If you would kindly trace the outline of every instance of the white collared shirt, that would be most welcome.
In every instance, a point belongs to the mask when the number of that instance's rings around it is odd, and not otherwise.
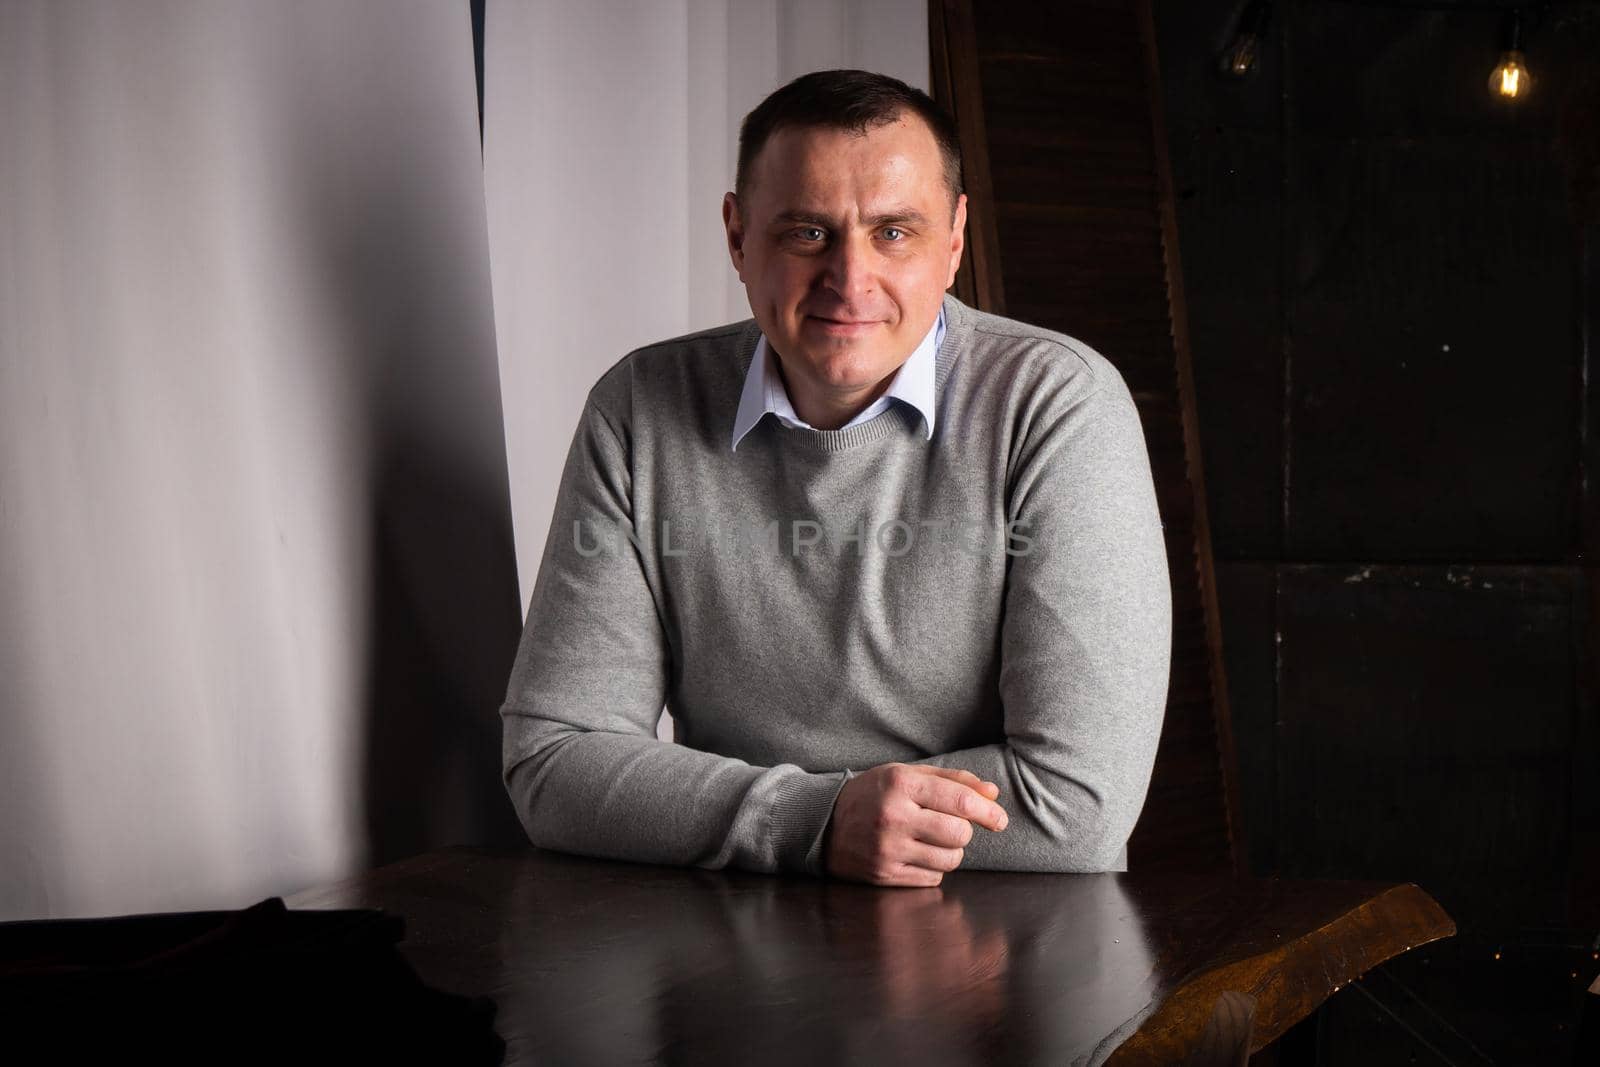
[[[845,429],[866,421],[885,411],[896,398],[907,403],[920,412],[924,418],[926,439],[932,439],[934,413],[936,352],[945,332],[945,318],[942,305],[936,321],[914,351],[900,367],[884,393],[839,429]],[[740,440],[769,411],[789,426],[816,429],[801,419],[794,410],[776,366],[776,358],[763,333],[758,341],[747,373],[734,424],[731,446],[735,451]]]

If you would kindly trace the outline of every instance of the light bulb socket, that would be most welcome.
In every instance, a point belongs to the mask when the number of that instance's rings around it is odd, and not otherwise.
[[[1250,0],[1239,20],[1238,29],[1239,34],[1251,34],[1259,38],[1263,37],[1270,23],[1272,4],[1271,0]]]
[[[1507,12],[1502,23],[1502,52],[1520,52],[1522,48],[1522,25],[1520,13],[1516,8]]]

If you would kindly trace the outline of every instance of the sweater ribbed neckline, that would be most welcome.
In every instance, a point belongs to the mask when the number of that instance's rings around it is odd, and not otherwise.
[[[913,423],[901,413],[905,405],[893,404],[864,423],[836,430],[823,430],[779,423],[780,440],[806,451],[830,453],[845,452],[907,430]],[[935,420],[940,416],[937,407],[957,353],[966,346],[972,327],[967,307],[947,291],[944,296],[945,334],[935,356]],[[741,337],[741,382],[748,373],[760,335],[760,325],[752,318]],[[923,433],[921,419],[917,418],[913,429],[919,436]]]

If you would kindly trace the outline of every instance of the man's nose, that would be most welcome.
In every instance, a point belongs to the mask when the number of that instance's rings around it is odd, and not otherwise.
[[[822,283],[833,291],[848,305],[854,306],[858,298],[870,294],[873,289],[873,268],[870,236],[846,236],[836,241],[828,253]]]

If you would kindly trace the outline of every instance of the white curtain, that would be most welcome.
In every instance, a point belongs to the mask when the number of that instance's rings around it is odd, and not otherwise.
[[[560,472],[585,395],[602,371],[641,344],[749,317],[749,304],[726,251],[720,202],[733,183],[739,123],[769,92],[802,73],[842,67],[871,69],[929,89],[929,51],[926,0],[591,0],[559,3],[489,0],[485,39],[485,175],[502,388],[522,607],[526,609],[544,545]],[[671,738],[670,716],[663,716],[657,736]]]
[[[586,389],[606,366],[646,341],[749,315],[721,241],[720,197],[731,186],[737,122],[769,89],[808,69],[860,65],[927,87],[925,2],[488,0],[485,157],[480,156],[468,0],[218,0],[214,2],[6,0],[0,8],[0,920],[244,906],[446,843],[522,841],[499,778],[498,712],[567,445]]]
[[[0,827],[0,919],[240,906],[339,877],[403,853],[503,831],[496,711],[519,622],[499,410],[469,5],[465,2],[6,2],[0,5]]]

